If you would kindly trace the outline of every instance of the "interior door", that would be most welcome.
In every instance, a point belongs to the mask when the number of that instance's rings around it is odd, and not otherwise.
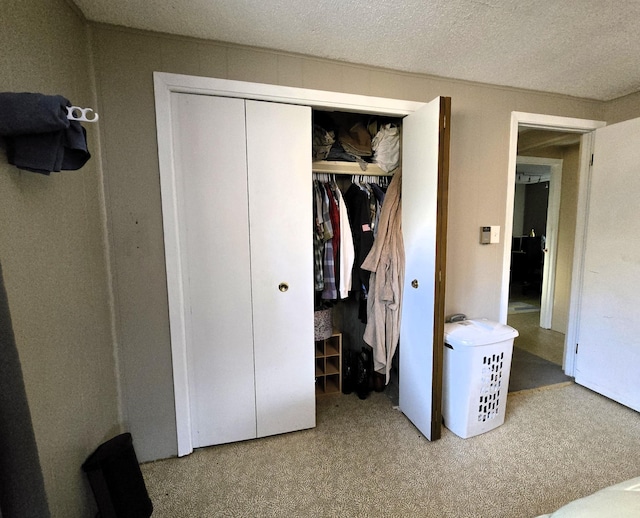
[[[428,440],[439,439],[441,426],[442,370],[445,238],[446,234],[446,190],[448,175],[449,128],[447,123],[449,116],[450,98],[438,98],[403,119],[402,223],[405,252],[405,276],[403,295],[400,342],[399,407]]]
[[[640,411],[640,320],[637,315],[640,299],[638,284],[640,277],[640,241],[635,235],[635,228],[638,222],[638,194],[640,190],[640,118],[596,129],[587,224],[581,304],[575,374],[576,382],[634,409]]]
[[[311,152],[311,108],[304,106],[246,100],[249,212],[251,232],[251,262],[256,390],[257,436],[261,437],[315,426],[315,402],[313,300],[313,246],[310,225],[312,211]]]
[[[247,439],[256,437],[253,338],[247,183],[245,112],[244,100],[218,97],[173,93],[172,97],[175,175],[178,217],[181,238],[180,249],[185,307],[185,329],[192,445],[198,447]]]

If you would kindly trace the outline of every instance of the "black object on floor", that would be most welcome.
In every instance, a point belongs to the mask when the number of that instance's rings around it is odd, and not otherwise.
[[[102,444],[90,455],[82,466],[83,470],[87,475],[97,503],[100,518],[149,518],[153,511],[153,506],[148,494],[135,452],[130,433],[123,433]]]
[[[355,384],[354,374],[356,369],[354,364],[352,351],[346,350],[344,355],[343,362],[343,371],[342,390],[343,394],[350,394],[353,392]]]
[[[368,348],[362,347],[361,352],[357,354],[356,364],[357,363],[356,377],[357,381],[356,386],[356,391],[359,398],[365,400],[368,396],[371,389],[372,356]]]
[[[513,392],[571,381],[573,378],[566,376],[562,370],[561,366],[547,360],[518,347],[514,347],[513,352],[508,391]]]
[[[373,381],[374,391],[377,392],[383,392],[385,389],[386,379],[386,375],[378,372],[373,371]]]

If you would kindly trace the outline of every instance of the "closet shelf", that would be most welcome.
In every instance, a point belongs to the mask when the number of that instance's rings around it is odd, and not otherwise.
[[[382,170],[378,165],[371,163],[368,164],[366,171],[362,170],[357,162],[335,161],[321,161],[312,161],[312,172],[317,173],[342,174],[355,175],[382,176],[391,176],[394,172],[388,173]]]

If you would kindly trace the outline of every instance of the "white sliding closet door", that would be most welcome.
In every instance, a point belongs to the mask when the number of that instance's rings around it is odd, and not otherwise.
[[[261,437],[315,426],[315,392],[313,306],[313,248],[311,227],[312,203],[311,158],[311,111],[309,107],[246,100],[249,213],[251,232],[251,264],[254,313],[253,317],[255,354],[257,435]]]
[[[440,122],[440,97],[403,119],[402,225],[406,259],[403,293],[400,345],[399,405],[401,410],[428,439],[432,439],[433,414],[434,348],[436,249],[438,214],[439,134]]]
[[[254,370],[248,210],[244,100],[186,94],[172,94],[176,204],[181,238],[180,247],[185,318],[185,330],[192,443],[195,448],[256,437]]]
[[[307,107],[211,96],[175,93],[171,95],[174,172],[182,293],[184,304],[184,331],[192,448],[201,447],[297,430],[315,426],[315,405],[313,323],[313,262],[311,235],[311,110]]]

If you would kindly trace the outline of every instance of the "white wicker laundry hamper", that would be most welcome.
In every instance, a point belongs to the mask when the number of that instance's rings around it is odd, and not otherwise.
[[[518,337],[518,332],[509,326],[484,319],[477,319],[445,324],[445,342],[443,372],[443,410],[444,426],[463,439],[490,431],[504,423],[514,337]]]

